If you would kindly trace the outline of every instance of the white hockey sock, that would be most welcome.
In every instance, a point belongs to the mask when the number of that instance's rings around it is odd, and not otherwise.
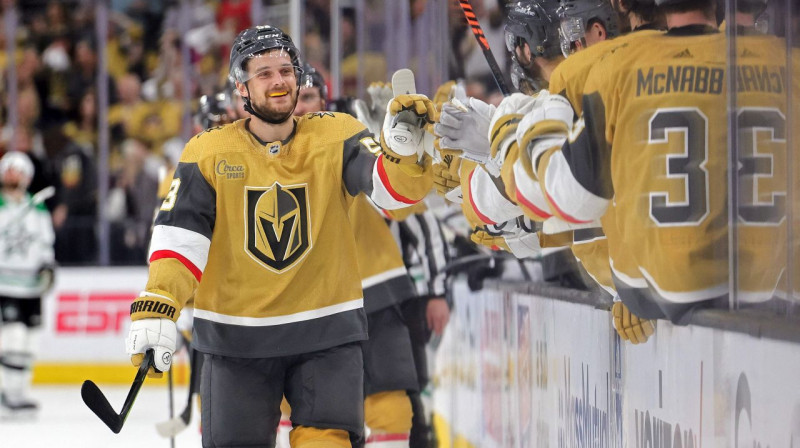
[[[277,433],[276,443],[275,448],[290,448],[290,439],[289,435],[292,429],[292,424],[290,420],[285,418],[281,418],[278,428]]]

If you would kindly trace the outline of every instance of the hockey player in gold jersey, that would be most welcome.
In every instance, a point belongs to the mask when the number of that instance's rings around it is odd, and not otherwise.
[[[569,222],[584,223],[601,217],[613,199],[615,206],[617,235],[608,234],[614,280],[622,300],[635,314],[647,318],[665,317],[682,323],[698,305],[708,305],[718,299],[727,300],[728,288],[727,168],[726,57],[724,36],[717,33],[713,1],[655,0],[664,13],[669,30],[666,34],[645,36],[616,46],[591,69],[583,100],[583,119],[575,124],[561,118],[561,111],[568,106],[562,97],[555,97],[529,119],[525,150],[531,164],[529,168],[546,193],[552,211]],[[762,123],[769,117],[778,117],[785,106],[780,82],[774,84],[784,70],[779,59],[768,56],[764,48],[743,47],[737,73],[758,66],[764,82],[753,84],[738,93],[742,106],[773,104],[777,113],[761,115],[760,125],[778,129],[779,123]],[[781,196],[773,189],[772,178],[780,185],[779,174],[771,175],[757,162],[778,163],[783,151],[777,138],[763,147],[766,155],[750,150],[740,170],[740,179],[746,180],[760,201]],[[739,260],[749,262],[767,261],[782,244],[780,210],[777,221],[753,223],[749,237],[739,244]],[[743,281],[742,286],[751,300],[763,300],[771,295],[780,272],[766,267]],[[751,169],[766,177],[758,185]],[[756,213],[755,221],[763,221],[771,213]],[[613,253],[627,254],[623,264]],[[743,109],[740,118],[756,116]]]
[[[347,212],[354,197],[363,192],[384,209],[400,208],[418,202],[432,186],[429,161],[420,149],[424,129],[400,119],[383,133],[380,145],[357,120],[342,114],[320,113],[293,119],[299,84],[299,53],[288,36],[277,28],[263,25],[242,31],[231,46],[230,74],[252,117],[200,133],[186,145],[169,191],[157,217],[150,249],[150,274],[144,291],[131,306],[131,328],[125,345],[135,365],[147,350],[155,350],[154,370],[167,371],[176,344],[175,320],[188,297],[195,296],[194,345],[205,357],[201,383],[203,446],[273,446],[282,394],[293,408],[292,447],[351,446],[363,437],[363,371],[360,342],[366,338],[366,320],[352,234],[341,230],[349,227]],[[427,121],[436,111],[423,95],[405,95],[393,98],[391,113],[407,109]]]
[[[399,305],[415,295],[414,287],[403,261],[402,256],[385,218],[393,218],[391,212],[377,209],[366,195],[360,193],[354,200],[348,214],[356,244],[356,255],[364,298],[364,307],[367,314],[369,339],[363,343],[365,400],[364,405],[365,424],[370,432],[366,440],[366,448],[394,447],[409,447],[409,434],[412,424],[412,408],[407,391],[416,391],[417,379],[409,332],[399,311]],[[324,97],[325,87],[323,76],[309,70],[302,75],[300,96],[313,99]],[[322,101],[308,101],[300,111],[295,110],[296,115],[325,112]],[[402,213],[418,207],[414,206],[398,211]]]
[[[625,0],[614,2],[614,10],[627,17],[632,32],[616,38],[597,42],[580,51],[574,43],[585,39],[580,35],[569,31],[582,29],[583,23],[589,23],[594,15],[607,16],[612,5],[590,0],[584,3],[573,1],[574,6],[561,10],[561,28],[562,48],[567,52],[572,49],[572,54],[555,69],[550,79],[549,91],[560,94],[568,99],[577,116],[581,116],[584,87],[591,69],[611,48],[644,35],[658,33],[659,22],[653,1]],[[608,246],[605,231],[614,232],[616,227],[613,223],[613,207],[609,207],[601,219],[606,223],[603,227],[589,226],[573,230],[572,252],[589,274],[604,290],[617,297],[610,270]],[[645,342],[652,332],[652,324],[631,314],[624,304],[618,301],[613,305],[614,326],[621,337],[635,344]],[[507,182],[515,182],[520,196],[527,197],[542,193],[537,182],[526,172],[525,167],[531,163],[524,159],[506,161],[514,164],[514,169],[505,172],[515,179]],[[526,123],[521,123],[518,135],[524,135]],[[525,141],[518,141],[519,146],[525,145]],[[561,221],[557,216],[552,221]]]

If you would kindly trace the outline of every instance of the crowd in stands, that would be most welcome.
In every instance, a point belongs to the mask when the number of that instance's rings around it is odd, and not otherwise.
[[[111,0],[108,4],[108,33],[101,47],[97,37],[97,2],[81,0],[5,0],[0,33],[0,68],[2,72],[2,129],[0,133],[0,154],[13,149],[27,153],[37,170],[29,191],[34,192],[52,184],[59,193],[48,201],[57,235],[56,258],[62,266],[98,263],[98,224],[101,218],[110,221],[110,264],[144,264],[159,178],[165,170],[164,143],[182,142],[196,132],[191,117],[199,97],[225,87],[230,42],[239,31],[252,25],[252,0]],[[500,99],[482,56],[455,1],[449,11],[451,46],[448,62],[450,76],[466,78],[471,95],[494,102]],[[304,1],[304,56],[329,81],[330,0]],[[383,38],[385,0],[367,0],[368,66],[365,82],[387,80]],[[341,24],[343,56],[343,96],[355,96],[356,56],[355,10],[344,10]],[[502,49],[502,1],[473,1],[492,44]],[[106,98],[108,135],[107,169],[97,169],[101,159],[99,115],[104,97],[98,86],[99,49],[104,47],[108,79]],[[410,1],[412,20],[424,13],[427,0]],[[104,205],[98,206],[98,187],[109,184]],[[13,6],[17,18],[9,31],[7,15]],[[278,2],[262,2],[265,10]],[[98,179],[99,173],[107,173],[108,179]],[[188,53],[189,63],[184,65],[183,55]],[[16,78],[16,89],[9,85]]]

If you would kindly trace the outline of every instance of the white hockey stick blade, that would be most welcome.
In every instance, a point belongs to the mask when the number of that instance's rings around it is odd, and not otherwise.
[[[156,430],[159,435],[164,438],[172,438],[176,436],[187,428],[188,426],[187,422],[184,422],[180,415],[169,420],[162,422],[156,424]]]
[[[405,68],[396,71],[393,75],[391,80],[392,84],[393,95],[396,96],[406,94],[417,94],[416,89],[414,73],[409,69]]]
[[[46,200],[54,196],[56,190],[54,186],[49,186],[34,194],[31,198],[31,204],[35,206],[40,204]]]
[[[392,77],[392,88],[393,96],[395,97],[406,94],[416,94],[416,88],[414,74],[410,69],[405,68],[396,71]],[[413,122],[414,113],[410,111],[402,111],[395,116],[392,123],[393,129],[397,124],[400,117],[403,116],[405,122]],[[411,116],[411,119],[405,118]]]
[[[405,68],[397,70],[393,75],[391,83],[392,85],[393,96],[395,97],[406,94],[417,94],[414,73],[409,69]],[[434,149],[431,139],[430,144],[426,144],[424,148],[425,152],[429,154],[435,161],[440,161],[441,159]],[[397,122],[401,115],[407,116],[409,115],[413,115],[413,113],[409,111],[403,111],[398,114],[393,123],[393,127],[396,126]],[[425,123],[419,120],[418,124],[421,128]],[[420,160],[423,154],[419,154]],[[403,120],[407,122],[411,120]]]

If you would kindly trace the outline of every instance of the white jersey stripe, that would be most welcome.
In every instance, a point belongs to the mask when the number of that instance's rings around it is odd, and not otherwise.
[[[391,269],[369,277],[362,280],[362,289],[365,289],[393,278],[402,276],[407,274],[407,269],[404,267],[399,267],[397,268]]]
[[[602,217],[611,201],[595,195],[583,187],[574,177],[566,159],[561,151],[556,151],[551,157],[550,161],[545,174],[545,186],[546,192],[557,207],[565,214],[581,222],[588,222]]]
[[[469,189],[472,200],[479,213],[488,218],[494,223],[502,223],[514,219],[518,216],[522,215],[522,211],[517,205],[510,201],[499,191],[497,186],[487,171],[481,167],[476,167],[470,179]]]
[[[199,233],[189,230],[173,226],[161,225],[156,225],[153,230],[148,259],[152,256],[154,252],[164,250],[175,252],[183,256],[202,272],[205,268],[208,258],[208,253],[211,242],[209,239]]]
[[[257,318],[251,317],[244,317],[227,315],[196,308],[194,310],[194,318],[225,324],[253,327],[273,326],[308,321],[348,311],[356,310],[363,307],[364,302],[363,298],[353,300],[313,310],[301,312],[289,315]]]
[[[410,204],[396,200],[389,191],[383,182],[378,171],[378,162],[376,162],[372,172],[372,179],[373,189],[370,198],[374,204],[381,208],[388,210],[398,209],[408,207]]]

